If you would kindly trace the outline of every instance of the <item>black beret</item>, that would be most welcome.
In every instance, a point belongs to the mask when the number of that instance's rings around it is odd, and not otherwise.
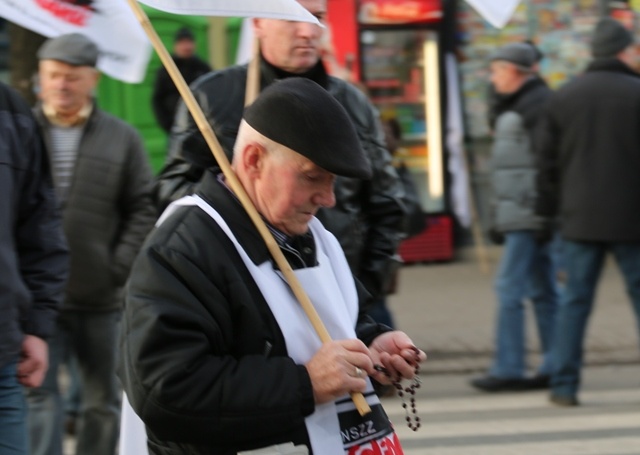
[[[630,32],[618,21],[609,17],[605,17],[598,22],[594,30],[591,43],[591,49],[593,57],[600,58],[613,57],[633,43],[633,38]]]
[[[37,55],[40,60],[57,60],[75,66],[88,66],[95,67],[99,54],[98,48],[94,42],[83,34],[77,33],[70,33],[46,40],[39,49]]]
[[[371,166],[361,147],[354,127],[344,108],[324,88],[307,78],[291,77],[274,83],[261,92],[254,102],[245,109],[243,118],[253,128],[266,137],[304,156],[322,168],[337,175],[370,180],[372,173]]]

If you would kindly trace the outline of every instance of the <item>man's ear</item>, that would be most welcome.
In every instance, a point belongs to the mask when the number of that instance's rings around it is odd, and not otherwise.
[[[263,146],[257,143],[249,143],[245,146],[245,150],[242,156],[243,166],[249,176],[258,177],[262,171],[266,155],[266,151]]]
[[[251,21],[252,21],[252,25],[253,33],[256,38],[260,38],[262,33],[262,20],[259,18],[252,18]]]

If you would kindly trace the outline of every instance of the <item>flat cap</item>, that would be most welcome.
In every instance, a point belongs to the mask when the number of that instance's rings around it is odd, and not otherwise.
[[[37,55],[39,60],[57,60],[75,66],[88,66],[95,67],[99,54],[98,48],[94,42],[84,35],[79,33],[70,33],[46,40],[39,49]]]
[[[337,175],[370,180],[372,174],[371,166],[362,149],[354,127],[345,109],[322,87],[309,79],[297,77],[290,77],[274,83],[261,92],[254,102],[245,109],[243,117],[248,124],[264,136],[306,157],[320,167]]]
[[[632,44],[633,38],[630,32],[618,21],[609,17],[605,17],[598,22],[594,30],[591,43],[591,51],[594,58],[601,58],[612,57],[616,55],[627,47]]]
[[[531,44],[520,42],[516,43],[509,43],[499,48],[495,53],[491,55],[490,60],[493,61],[500,60],[509,62],[524,68],[530,68],[539,60],[537,51]]]

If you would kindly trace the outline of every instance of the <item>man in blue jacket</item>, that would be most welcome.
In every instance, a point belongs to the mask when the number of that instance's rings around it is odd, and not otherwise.
[[[49,165],[34,118],[26,102],[14,91],[0,83],[0,215],[0,268],[2,275],[0,286],[0,396],[0,452],[4,455],[25,455],[29,454],[26,419],[26,406],[22,386],[37,387],[42,383],[48,364],[48,350],[47,339],[52,335],[67,276],[68,255],[49,171]]]

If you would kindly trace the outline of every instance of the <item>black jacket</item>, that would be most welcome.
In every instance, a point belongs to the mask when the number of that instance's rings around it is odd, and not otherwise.
[[[537,213],[546,216],[559,216],[563,238],[578,241],[640,241],[640,83],[640,75],[615,58],[594,60],[583,74],[557,91],[551,98],[543,119],[543,134],[539,149],[539,168]]]
[[[404,192],[385,145],[383,132],[376,112],[366,97],[351,84],[328,75],[320,61],[317,66],[302,76],[312,79],[327,89],[346,110],[355,127],[364,150],[372,165],[373,177],[370,181],[338,177],[335,184],[336,206],[330,209],[321,209],[318,216],[326,228],[335,235],[343,248],[352,271],[373,296],[380,296],[399,242],[403,235],[405,210],[402,200]],[[157,203],[161,211],[171,201],[191,192],[201,176],[204,168],[216,165],[209,149],[186,109],[182,103],[177,114],[170,145],[170,159],[158,178],[156,188]],[[231,158],[234,143],[242,116],[247,72],[247,66],[235,66],[202,77],[192,85],[192,89],[227,156]],[[261,88],[266,87],[277,79],[292,76],[262,61],[261,72]]]
[[[0,369],[12,360],[16,360],[25,334],[30,334],[45,339],[52,335],[68,272],[68,251],[62,232],[61,220],[54,194],[48,161],[37,126],[29,107],[12,89],[0,83],[0,224],[0,333]]]
[[[177,106],[181,98],[176,86],[165,67],[162,66],[157,70],[152,93],[152,108],[157,121],[160,127],[168,133],[170,133],[174,118]],[[207,63],[196,56],[186,58],[182,58],[172,55],[172,57],[178,69],[182,75],[186,83],[189,84],[201,76],[211,71],[211,67]]]
[[[128,285],[123,322],[120,377],[133,408],[146,424],[153,454],[235,454],[239,451],[290,441],[299,444],[309,444],[304,418],[314,411],[314,397],[306,367],[297,364],[288,356],[283,335],[269,307],[230,239],[206,213],[197,207],[181,207],[150,235],[134,265]],[[239,202],[219,183],[211,172],[207,172],[197,193],[219,212],[249,256],[257,265],[271,260],[266,245]],[[362,314],[356,329],[358,336],[367,345],[379,334],[390,329],[376,324]]]
[[[70,272],[63,309],[87,311],[100,311],[121,309],[121,292],[136,254],[156,219],[150,196],[152,173],[141,136],[131,125],[95,107],[84,126],[75,161],[69,194],[62,207],[64,232],[68,240],[71,253]],[[40,124],[47,149],[52,150],[51,125],[42,111],[42,106],[38,106],[35,111],[37,120]]]

